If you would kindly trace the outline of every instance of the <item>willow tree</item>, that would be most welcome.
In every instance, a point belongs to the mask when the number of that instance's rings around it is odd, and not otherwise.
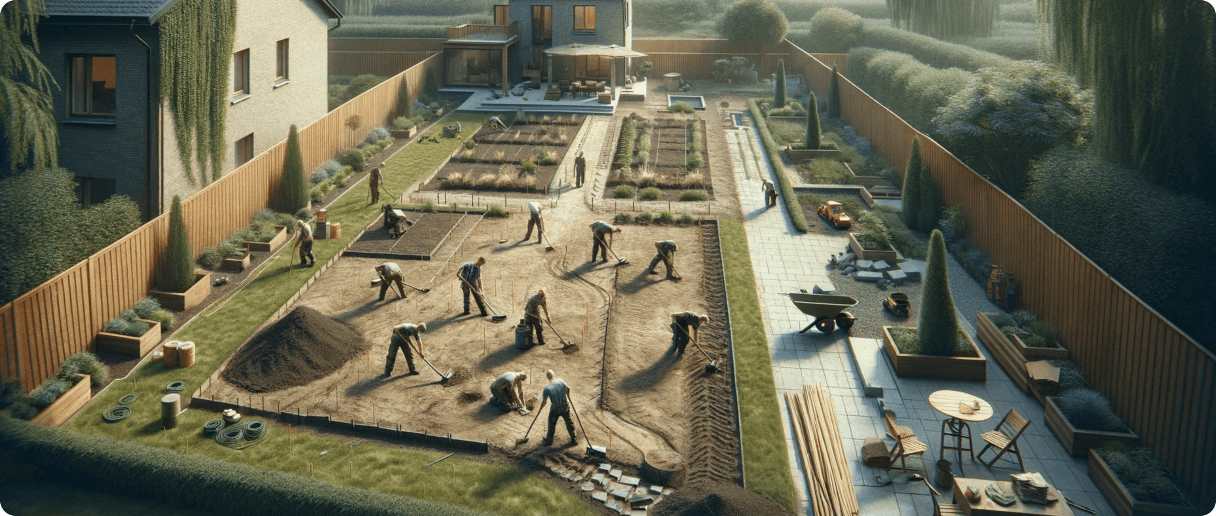
[[[231,86],[228,81],[235,26],[236,0],[183,0],[160,19],[161,99],[167,101],[174,116],[175,134],[182,165],[190,185],[197,184],[192,169],[192,160],[197,162],[199,182],[208,183],[207,169],[210,164],[211,179],[219,179],[226,153],[225,124]]]
[[[894,26],[940,39],[951,39],[965,37],[984,37],[991,36],[994,23],[999,7],[999,0],[886,0]]]
[[[1037,0],[1040,17],[1049,25],[1047,37],[1053,60],[1075,74],[1082,85],[1094,89],[1093,148],[1104,157],[1140,170],[1158,183],[1216,200],[1216,178],[1211,177],[1216,156],[1216,55],[1216,18],[1211,7],[1200,1],[1151,0],[1120,2],[1113,0]]]
[[[36,31],[39,18],[45,15],[43,0],[13,0],[0,11],[0,119],[4,120],[0,140],[6,144],[0,151],[0,155],[7,154],[10,168],[14,171],[27,163],[34,168],[52,168],[57,166],[57,126],[53,113],[51,87],[57,85],[48,70],[36,57],[40,49]]]

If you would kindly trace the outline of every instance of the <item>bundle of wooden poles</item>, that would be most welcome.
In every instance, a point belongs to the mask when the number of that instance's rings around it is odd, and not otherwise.
[[[813,385],[805,385],[802,394],[786,392],[786,397],[795,431],[815,516],[859,516],[859,509],[847,457],[844,451],[833,403],[824,384],[818,383]]]

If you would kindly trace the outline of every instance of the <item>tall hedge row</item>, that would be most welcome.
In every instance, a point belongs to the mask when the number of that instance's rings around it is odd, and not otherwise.
[[[108,491],[136,493],[140,496],[174,505],[182,505],[219,514],[248,514],[293,516],[301,514],[319,514],[349,516],[427,515],[446,516],[480,516],[486,513],[411,498],[362,490],[318,480],[194,455],[189,455],[106,437],[38,426],[0,416],[0,449],[5,450],[5,466],[49,480],[86,484]],[[183,489],[158,489],[149,486],[188,486]]]
[[[779,149],[771,134],[755,100],[748,99],[749,109],[760,133],[763,145],[778,179],[778,186],[792,222],[798,231],[804,233],[810,231],[793,187],[785,173]]]
[[[920,62],[909,54],[859,46],[848,53],[849,78],[859,87],[922,132],[931,133],[934,126],[932,120],[937,114],[937,108],[947,104],[951,96],[959,92],[975,79],[975,74],[957,68],[937,69]]]

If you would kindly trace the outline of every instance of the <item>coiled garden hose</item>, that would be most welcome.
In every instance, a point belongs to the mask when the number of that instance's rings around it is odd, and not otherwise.
[[[174,380],[167,385],[164,392],[171,393],[180,393],[184,391],[186,387],[186,382],[183,380]]]
[[[222,420],[218,419],[214,419],[207,422],[204,426],[204,431],[205,435],[209,436],[213,436],[217,434],[220,430],[224,428],[225,424]]]
[[[108,409],[103,415],[103,420],[109,423],[113,423],[121,421],[129,417],[132,412],[131,408],[125,405],[121,405]]]
[[[136,396],[132,394],[128,394],[120,399],[119,402],[120,405],[128,405],[133,402],[136,398]]]
[[[251,420],[226,427],[216,433],[214,438],[217,443],[226,446],[239,450],[252,446],[261,442],[267,434],[267,428],[262,420]]]

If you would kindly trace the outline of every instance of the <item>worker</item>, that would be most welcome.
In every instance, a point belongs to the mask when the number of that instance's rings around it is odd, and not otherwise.
[[[576,183],[575,187],[581,187],[585,179],[586,164],[586,160],[584,157],[584,152],[580,150],[575,160],[576,178]]]
[[[490,118],[489,123],[491,129],[502,130],[506,130],[506,126],[500,117],[496,115]]]
[[[547,308],[547,301],[545,289],[541,288],[534,294],[528,297],[525,307],[526,322],[530,332],[534,332],[535,337],[534,341],[539,345],[543,346],[545,344],[543,336],[542,322],[551,320]],[[545,315],[545,319],[540,319],[540,312],[543,308]]]
[[[299,254],[301,265],[310,267],[315,265],[315,257],[312,252],[313,244],[313,231],[310,225],[306,221],[298,220],[296,222],[298,232],[296,240],[293,246],[293,251],[296,246],[299,246]],[[306,259],[312,263],[305,264]]]
[[[610,242],[605,239],[605,235],[613,235],[621,232],[620,227],[615,227],[601,220],[598,220],[590,225],[593,232],[593,253],[590,261],[594,262],[597,254],[602,248],[603,261],[607,262],[607,255],[610,248]]]
[[[577,435],[570,415],[569,398],[570,389],[564,380],[555,377],[554,373],[551,369],[546,371],[546,376],[550,383],[543,389],[542,394],[541,404],[538,410],[543,410],[547,402],[552,402],[548,417],[548,427],[546,436],[542,443],[547,446],[553,443],[556,422],[559,417],[565,419],[565,426],[570,436],[572,445],[578,443]]]
[[[380,186],[383,181],[383,177],[382,172],[385,165],[384,163],[380,163],[376,168],[372,169],[369,175],[369,183],[371,204],[378,204],[378,202],[380,191]]]
[[[385,300],[386,293],[391,287],[391,283],[395,283],[403,299],[407,298],[404,289],[404,283],[400,268],[395,262],[385,262],[375,268],[380,279],[380,290],[379,301]]]
[[[408,339],[413,338],[416,342],[419,356],[425,358],[423,351],[423,345],[419,335],[426,332],[427,328],[425,323],[414,324],[410,323],[404,323],[393,328],[390,344],[385,363],[385,370],[382,377],[390,377],[399,349],[404,352],[409,371],[405,375],[418,375],[419,373],[415,368],[413,357],[413,350]]]
[[[523,383],[527,378],[526,372],[506,372],[497,377],[490,387],[492,397],[490,401],[505,411],[519,410],[522,415],[528,412],[524,404]]]
[[[687,311],[670,314],[672,322],[670,327],[673,333],[672,344],[674,351],[682,355],[690,337],[695,340],[698,338],[698,330],[701,325],[707,323],[709,319],[707,315],[703,315],[690,311]]]
[[[482,316],[488,316],[482,296],[481,268],[486,262],[485,257],[479,257],[476,262],[466,262],[457,270],[457,276],[461,281],[461,285],[464,297],[464,308],[463,315],[470,315],[470,294],[474,298]]]
[[[658,253],[652,261],[648,269],[648,273],[653,275],[658,274],[655,268],[660,261],[664,262],[667,272],[667,278],[672,279],[678,279],[673,273],[675,253],[679,250],[678,246],[673,240],[666,240],[664,241],[656,241],[654,244]]]
[[[776,202],[778,194],[775,186],[772,181],[765,179],[763,185],[763,190],[765,197],[766,207],[776,206]]]
[[[533,230],[534,226],[537,228],[538,238],[538,244],[541,243],[544,231],[544,228],[542,216],[542,207],[540,203],[536,202],[530,202],[527,204],[530,214],[526,236],[523,241],[529,240]]]

